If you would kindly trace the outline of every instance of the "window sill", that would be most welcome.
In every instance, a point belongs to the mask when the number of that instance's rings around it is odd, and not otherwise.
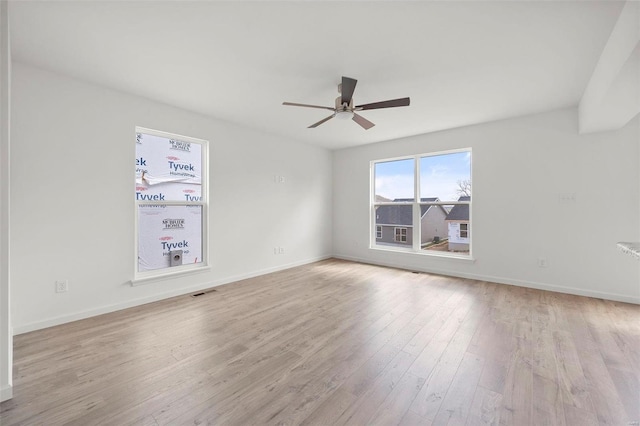
[[[436,252],[428,252],[424,250],[420,252],[417,252],[412,249],[396,248],[374,246],[370,246],[369,249],[377,251],[407,254],[411,255],[431,257],[445,260],[464,261],[474,263],[476,259],[469,255],[465,255],[452,253]]]
[[[211,266],[201,266],[197,267],[181,268],[177,270],[170,269],[169,271],[165,270],[161,270],[161,272],[152,272],[148,274],[143,274],[131,280],[130,283],[132,287],[151,283],[155,281],[161,281],[173,278],[209,271],[211,270]]]

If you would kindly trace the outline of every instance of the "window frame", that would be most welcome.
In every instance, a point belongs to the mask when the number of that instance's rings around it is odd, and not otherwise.
[[[131,281],[131,285],[143,284],[155,280],[210,270],[209,249],[209,203],[208,190],[209,168],[209,141],[202,139],[136,126],[134,136],[140,133],[192,143],[199,144],[201,148],[201,196],[199,201],[176,201],[156,200],[152,201],[144,200],[140,201],[133,197],[134,207],[134,277]],[[202,262],[195,264],[187,264],[148,271],[139,271],[139,208],[143,205],[190,206],[201,206],[201,240]],[[135,181],[135,168],[134,170],[134,183]]]
[[[423,250],[421,246],[421,205],[435,206],[469,205],[469,213],[468,230],[473,220],[472,201],[454,201],[450,200],[431,202],[420,202],[420,158],[467,152],[471,155],[470,170],[470,179],[473,184],[473,155],[471,147],[448,150],[395,157],[370,160],[370,238],[369,249],[376,250],[399,252],[414,254],[422,256],[440,257],[474,261],[473,254],[473,242],[469,234],[469,249],[468,254],[462,254],[458,252],[446,252]],[[379,163],[407,160],[414,159],[414,192],[413,201],[407,202],[377,202],[375,190],[375,166]],[[412,246],[394,246],[378,244],[373,231],[376,224],[376,208],[385,205],[402,205],[411,204],[413,208],[412,236],[413,240]]]

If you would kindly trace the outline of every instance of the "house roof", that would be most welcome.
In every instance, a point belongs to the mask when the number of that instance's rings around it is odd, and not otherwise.
[[[469,221],[469,204],[458,204],[453,206],[453,207],[447,216],[445,220],[452,221]],[[471,197],[469,196],[461,196],[457,201],[464,201],[469,202]]]
[[[376,210],[376,223],[383,225],[393,225],[412,226],[412,205],[386,205],[382,206],[378,206]],[[429,209],[435,206],[427,205],[421,205],[421,216],[424,216]],[[440,200],[436,197],[432,197],[428,198],[421,198],[420,202],[435,202]],[[393,202],[412,202],[414,198],[398,198],[393,200]]]
[[[386,205],[382,206],[378,206],[376,210],[376,223],[382,225],[393,225],[412,226],[412,205]]]

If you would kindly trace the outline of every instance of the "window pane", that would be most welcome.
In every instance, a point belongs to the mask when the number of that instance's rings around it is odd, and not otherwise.
[[[138,260],[138,271],[146,271],[172,267],[171,259],[180,264],[194,264],[202,262],[202,206],[177,206],[155,205],[139,205],[138,210],[138,227],[139,231],[138,240],[139,249]],[[174,257],[180,255],[179,260]]]
[[[414,159],[403,160],[375,163],[375,168],[374,172],[375,180],[375,202],[404,201],[413,201],[414,197]]]
[[[471,152],[456,153],[422,157],[420,160],[420,196],[423,201],[457,201],[460,196],[471,196]]]
[[[423,213],[421,220],[421,248],[424,250],[446,252],[455,252],[461,254],[469,254],[470,237],[469,214],[469,205],[463,204],[458,205],[430,206],[421,205],[421,209]]]
[[[411,205],[386,205],[382,206],[377,206],[375,211],[376,221],[376,228],[380,230],[380,237],[376,239],[376,244],[386,246],[411,247],[413,240],[412,236],[413,224],[413,214]]]
[[[137,133],[136,138],[136,199],[142,201],[200,201],[202,178],[201,174],[202,162],[202,148],[200,144],[142,133]],[[197,200],[190,199],[197,196]]]
[[[447,240],[447,226],[446,217],[452,206],[428,205],[421,205],[421,247],[424,249],[434,246]]]

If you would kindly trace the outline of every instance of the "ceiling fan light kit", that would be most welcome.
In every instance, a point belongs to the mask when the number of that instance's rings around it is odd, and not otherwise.
[[[372,128],[375,124],[355,112],[358,111],[387,108],[406,106],[410,106],[410,98],[408,97],[354,106],[353,96],[358,80],[343,76],[342,81],[338,86],[338,91],[340,94],[335,101],[335,107],[331,107],[288,102],[283,102],[283,105],[323,109],[333,111],[333,114],[307,127],[310,128],[315,128],[324,123],[337,116],[341,118],[350,118],[365,130]]]

